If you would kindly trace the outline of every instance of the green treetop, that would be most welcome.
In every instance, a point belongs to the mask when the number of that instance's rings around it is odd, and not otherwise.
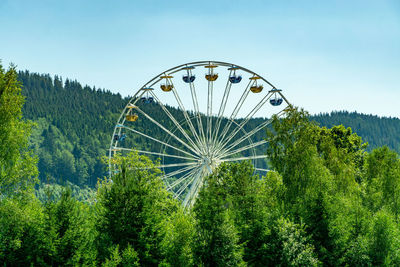
[[[22,107],[24,103],[24,98],[21,94],[21,85],[17,79],[17,73],[13,65],[6,72],[0,64],[0,194],[10,194],[27,188],[35,182],[38,174],[36,163],[37,159],[32,154],[28,147],[28,139],[33,123],[22,120]]]

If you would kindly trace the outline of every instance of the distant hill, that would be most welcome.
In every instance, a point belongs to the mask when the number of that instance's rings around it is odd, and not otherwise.
[[[399,153],[400,153],[400,118],[395,118],[381,117],[374,115],[361,114],[356,112],[339,111],[335,111],[330,113],[324,113],[317,115],[311,116],[311,120],[316,121],[319,125],[328,127],[329,128],[333,126],[342,124],[346,127],[351,127],[353,131],[363,138],[363,141],[368,142],[369,145],[368,150],[385,145]]]
[[[126,104],[127,99],[122,98],[120,94],[113,94],[109,91],[83,86],[78,82],[67,79],[63,81],[57,76],[53,78],[47,75],[26,72],[19,72],[19,78],[23,85],[22,93],[27,97],[23,110],[24,117],[37,122],[38,126],[32,134],[31,142],[39,158],[39,168],[41,180],[55,180],[60,183],[67,180],[79,185],[88,184],[94,186],[98,178],[104,176],[104,164],[100,162],[100,157],[105,155],[115,123],[121,110]]]
[[[97,178],[105,176],[105,164],[101,162],[100,158],[105,156],[115,124],[128,99],[104,89],[98,89],[87,86],[82,86],[79,82],[67,79],[63,81],[58,75],[53,78],[48,75],[26,72],[19,72],[19,79],[23,85],[23,93],[26,97],[26,101],[23,111],[25,118],[35,121],[37,125],[31,136],[31,144],[39,158],[40,179],[54,181],[61,183],[68,181],[78,185],[84,185],[95,186]],[[342,111],[328,114],[321,114],[310,117],[322,126],[330,127],[340,124],[350,127],[369,143],[369,149],[380,146],[386,145],[400,153],[400,120],[396,118],[381,118],[376,116]],[[165,122],[169,121],[157,105],[149,105],[147,112],[156,115]],[[136,138],[134,145],[140,148],[149,148],[153,145],[142,138]],[[260,124],[262,120],[258,118],[250,121],[247,126],[251,128]],[[179,110],[169,106],[170,111],[178,118],[184,118]],[[152,132],[156,137],[158,130],[155,126]],[[139,123],[136,127],[150,127]],[[257,138],[262,138],[262,132]]]

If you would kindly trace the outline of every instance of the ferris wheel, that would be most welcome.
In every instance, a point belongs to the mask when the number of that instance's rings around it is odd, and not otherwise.
[[[164,172],[162,178],[168,190],[187,207],[192,206],[204,182],[204,178],[210,174],[223,162],[238,162],[246,160],[252,161],[255,171],[262,174],[268,171],[266,152],[265,128],[270,124],[272,115],[282,116],[291,106],[280,90],[258,74],[235,64],[213,61],[201,61],[180,65],[164,71],[149,81],[137,91],[123,110],[115,127],[109,150],[110,174],[118,172],[111,159],[117,154],[126,154],[134,151],[160,163],[156,166]]]

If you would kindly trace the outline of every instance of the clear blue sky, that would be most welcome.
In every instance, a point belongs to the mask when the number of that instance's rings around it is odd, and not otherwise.
[[[345,110],[400,117],[400,1],[369,0],[351,1],[208,1],[111,1],[92,0],[46,1],[0,0],[0,58],[6,67],[12,61],[22,70],[27,69],[34,72],[56,74],[78,80],[84,84],[93,85],[126,95],[131,95],[145,82],[163,70],[183,63],[201,60],[214,60],[231,62],[248,68],[260,74],[282,89],[289,100],[296,105],[303,107],[312,113],[327,112],[334,110]]]

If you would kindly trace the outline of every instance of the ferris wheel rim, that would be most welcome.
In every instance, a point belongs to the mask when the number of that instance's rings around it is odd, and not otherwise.
[[[210,66],[210,68],[216,66],[221,66],[228,67],[228,71],[232,69],[243,71],[251,75],[255,79],[259,79],[269,85],[272,89],[268,91],[267,96],[266,94],[261,102],[257,105],[261,104],[260,109],[270,99],[266,97],[268,96],[270,97],[274,94],[278,94],[284,101],[289,108],[292,105],[289,102],[281,92],[281,90],[277,89],[273,84],[263,77],[255,72],[241,66],[234,64],[226,62],[218,61],[199,61],[191,62],[179,65],[166,70],[155,76],[142,86],[129,100],[127,104],[124,108],[119,118],[116,126],[114,127],[113,136],[111,140],[109,151],[109,167],[110,171],[108,175],[113,176],[112,168],[111,159],[115,153],[114,149],[119,147],[114,146],[114,139],[113,138],[116,134],[120,135],[123,128],[130,130],[135,130],[125,126],[126,119],[124,115],[129,108],[134,108],[144,116],[151,121],[164,130],[167,134],[168,139],[174,138],[187,148],[194,153],[189,153],[172,146],[167,142],[163,142],[139,132],[136,130],[136,134],[143,134],[145,137],[150,138],[154,141],[160,142],[162,147],[167,146],[172,148],[181,153],[187,154],[187,157],[181,155],[179,156],[168,155],[164,153],[159,152],[158,155],[163,157],[168,156],[190,160],[194,161],[199,160],[196,155],[200,154],[199,148],[197,147],[195,142],[186,136],[184,141],[174,134],[177,129],[181,124],[176,122],[175,130],[171,131],[165,128],[150,116],[144,112],[138,107],[136,105],[143,95],[148,92],[147,97],[150,93],[154,99],[158,99],[154,93],[152,87],[158,83],[164,78],[167,80],[170,79],[175,97],[180,106],[179,94],[175,90],[173,84],[171,75],[184,70],[188,70],[189,74],[189,68],[193,69],[200,66]],[[240,138],[230,145],[228,149],[223,150],[226,146],[238,132],[243,131],[243,126],[253,117],[252,110],[246,117],[243,123],[239,129],[235,128],[234,127],[235,131],[230,133],[227,139],[223,136],[221,141],[224,144],[220,144],[220,149],[216,152],[219,158],[221,158],[221,162],[227,162],[234,161],[252,159],[249,157],[227,158],[229,156],[237,154],[240,152],[251,149],[253,151],[256,146],[264,144],[265,143],[259,142],[254,147],[251,138],[252,136],[264,127],[270,123],[263,124],[263,127],[257,127],[249,133],[245,133],[245,138]],[[171,167],[182,167],[187,168],[188,173],[192,173],[193,177],[192,182],[196,182],[195,187],[201,186],[200,178],[206,170],[198,168],[198,172],[192,172],[194,169],[188,168],[195,165],[197,166],[195,162],[191,163],[175,163],[175,165],[170,165],[168,166],[164,164],[164,166]],[[214,143],[215,146],[217,137],[214,133],[218,133],[220,129],[212,128],[213,117],[212,110],[207,109],[207,115],[203,114],[207,121],[207,131],[209,131],[208,136],[207,143],[211,139]],[[239,124],[234,121],[244,101],[249,93],[247,87],[243,93],[244,99],[237,111],[234,117],[232,112],[233,119],[228,117],[228,122],[232,125],[232,121],[237,126]],[[244,147],[231,151],[230,150],[245,140],[250,140],[251,144],[250,148]],[[217,124],[219,123],[218,127],[220,127],[221,119],[223,116],[224,111],[222,111],[222,115],[218,114],[217,119]],[[263,158],[266,155],[257,155],[253,152],[253,159]],[[213,88],[213,82],[208,82],[208,97],[210,97],[210,83]],[[264,171],[268,171],[267,169],[257,168],[257,166],[253,166],[255,170]],[[152,151],[140,151],[144,153],[157,154],[156,152]],[[185,119],[181,120],[187,120],[186,116],[187,116],[185,109],[183,108]],[[223,128],[224,132],[226,130],[225,134],[229,131],[230,124],[228,128],[228,129]],[[196,142],[199,142],[200,138],[193,136],[196,140]],[[184,201],[185,205],[188,203],[186,196]],[[197,132],[193,129],[192,134],[195,133],[197,136]],[[223,99],[219,107],[220,107],[219,114],[221,111],[221,107]],[[171,115],[170,119],[173,120],[175,116]],[[211,101],[213,100],[212,96],[212,87],[211,89]],[[278,114],[285,111],[283,108]],[[169,116],[165,110],[163,112]],[[189,124],[192,124],[191,120],[189,120]],[[185,184],[187,188],[190,184]],[[184,191],[179,191],[181,195]],[[158,103],[163,103],[161,101],[157,101]],[[209,105],[209,101],[207,101],[207,105]],[[183,135],[185,131],[181,131]],[[115,144],[119,144],[117,140]],[[190,145],[186,145],[189,141]],[[139,151],[134,149],[131,151]],[[191,92],[192,96],[193,99],[193,92]],[[204,127],[201,127],[202,132]],[[224,94],[226,93],[226,86]],[[202,120],[200,116],[200,118],[200,123]],[[229,82],[229,78],[227,84],[227,86]],[[238,106],[241,100],[239,100]],[[211,109],[212,107],[212,101],[211,103]],[[200,129],[198,134],[200,135]],[[122,148],[126,150],[130,149]],[[244,96],[245,92],[247,95]],[[229,75],[233,72],[231,71]],[[162,104],[160,105],[164,108]],[[236,105],[235,109],[238,107]],[[122,125],[124,127],[119,127]],[[181,188],[179,189],[186,190]],[[211,152],[214,153],[215,151]],[[229,91],[228,94],[229,97]]]

